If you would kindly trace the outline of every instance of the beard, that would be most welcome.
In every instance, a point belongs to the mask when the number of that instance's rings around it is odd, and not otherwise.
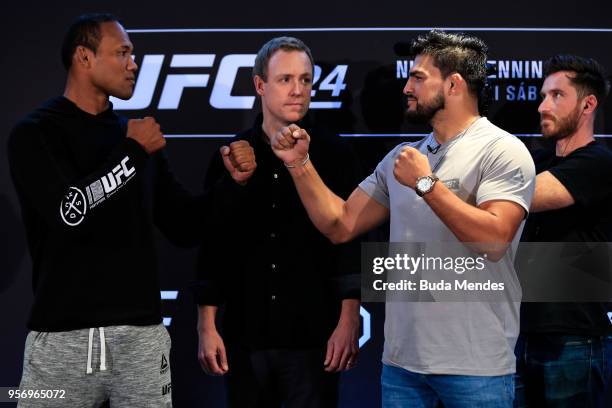
[[[416,110],[406,110],[405,116],[408,121],[414,124],[422,124],[429,123],[435,114],[440,110],[444,109],[445,105],[445,99],[442,91],[440,91],[429,103],[421,102],[417,99],[416,102]]]
[[[540,119],[549,119],[555,125],[553,129],[548,129],[541,127],[543,137],[547,139],[555,140],[560,140],[566,138],[575,133],[577,129],[581,112],[580,105],[577,105],[575,109],[566,116],[562,118],[558,118],[548,115],[542,115]]]

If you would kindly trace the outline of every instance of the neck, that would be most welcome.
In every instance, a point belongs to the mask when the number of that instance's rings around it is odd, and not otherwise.
[[[270,115],[266,115],[264,111],[263,118],[262,129],[266,137],[268,142],[269,142],[272,137],[284,127],[289,126],[289,123],[282,122],[277,120]]]
[[[92,115],[96,115],[108,109],[109,101],[108,96],[92,85],[79,80],[73,76],[69,75],[63,95],[65,97],[75,104],[78,108]]]
[[[449,140],[461,132],[465,130],[477,120],[480,116],[477,111],[465,111],[452,114],[446,109],[443,111],[439,111],[432,120],[431,124],[433,128],[436,141],[440,144],[442,144]]]
[[[562,139],[556,141],[556,156],[560,157],[564,157],[568,155],[574,151],[586,145],[594,140],[592,123],[591,126],[583,126],[578,129],[574,133],[569,136]]]

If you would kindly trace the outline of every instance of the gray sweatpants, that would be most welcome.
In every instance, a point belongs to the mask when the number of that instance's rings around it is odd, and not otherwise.
[[[17,407],[98,407],[110,400],[110,408],[121,408],[152,407],[171,408],[171,384],[169,355],[171,343],[170,336],[162,324],[149,326],[115,326],[59,332],[41,332],[31,331],[27,336],[24,356],[23,373],[19,389],[48,390],[63,390],[64,398],[42,399],[21,399]]]

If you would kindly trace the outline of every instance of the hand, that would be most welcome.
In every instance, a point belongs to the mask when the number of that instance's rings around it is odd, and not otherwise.
[[[247,141],[243,140],[232,142],[229,147],[227,146],[222,146],[220,150],[225,167],[235,181],[241,185],[245,185],[253,174],[257,166],[256,164],[254,150]]]
[[[404,185],[414,189],[416,184],[416,180],[420,177],[432,175],[432,172],[427,157],[414,148],[407,146],[402,149],[395,161],[394,169],[393,173],[398,182]]]
[[[359,318],[355,319],[349,319],[341,320],[327,342],[326,356],[324,361],[325,371],[330,372],[335,372],[344,371],[352,368],[356,363],[359,351],[358,341],[359,337]]]
[[[128,121],[127,133],[127,137],[133,139],[139,143],[148,154],[152,154],[165,147],[166,143],[165,139],[160,129],[160,126],[153,117],[146,117],[142,119],[132,119]]]
[[[270,140],[273,152],[287,165],[301,164],[305,159],[309,150],[310,137],[306,131],[295,124],[292,124],[287,127],[284,127],[271,138]]]
[[[226,351],[223,340],[217,331],[213,329],[214,330],[199,331],[199,337],[198,358],[201,366],[205,373],[209,375],[219,376],[226,374],[229,369],[227,361]]]

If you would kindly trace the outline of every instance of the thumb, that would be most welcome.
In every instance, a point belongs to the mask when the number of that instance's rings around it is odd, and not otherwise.
[[[324,364],[324,366],[328,366],[331,362],[331,361],[333,354],[333,349],[334,347],[333,342],[328,342],[327,347],[325,359]]]
[[[230,158],[230,148],[227,146],[223,146],[220,148],[220,152],[225,167],[230,173],[234,172],[236,169]]]
[[[225,348],[223,344],[222,343],[219,347],[219,358],[221,367],[224,371],[228,371],[229,367],[228,366],[226,352]]]

